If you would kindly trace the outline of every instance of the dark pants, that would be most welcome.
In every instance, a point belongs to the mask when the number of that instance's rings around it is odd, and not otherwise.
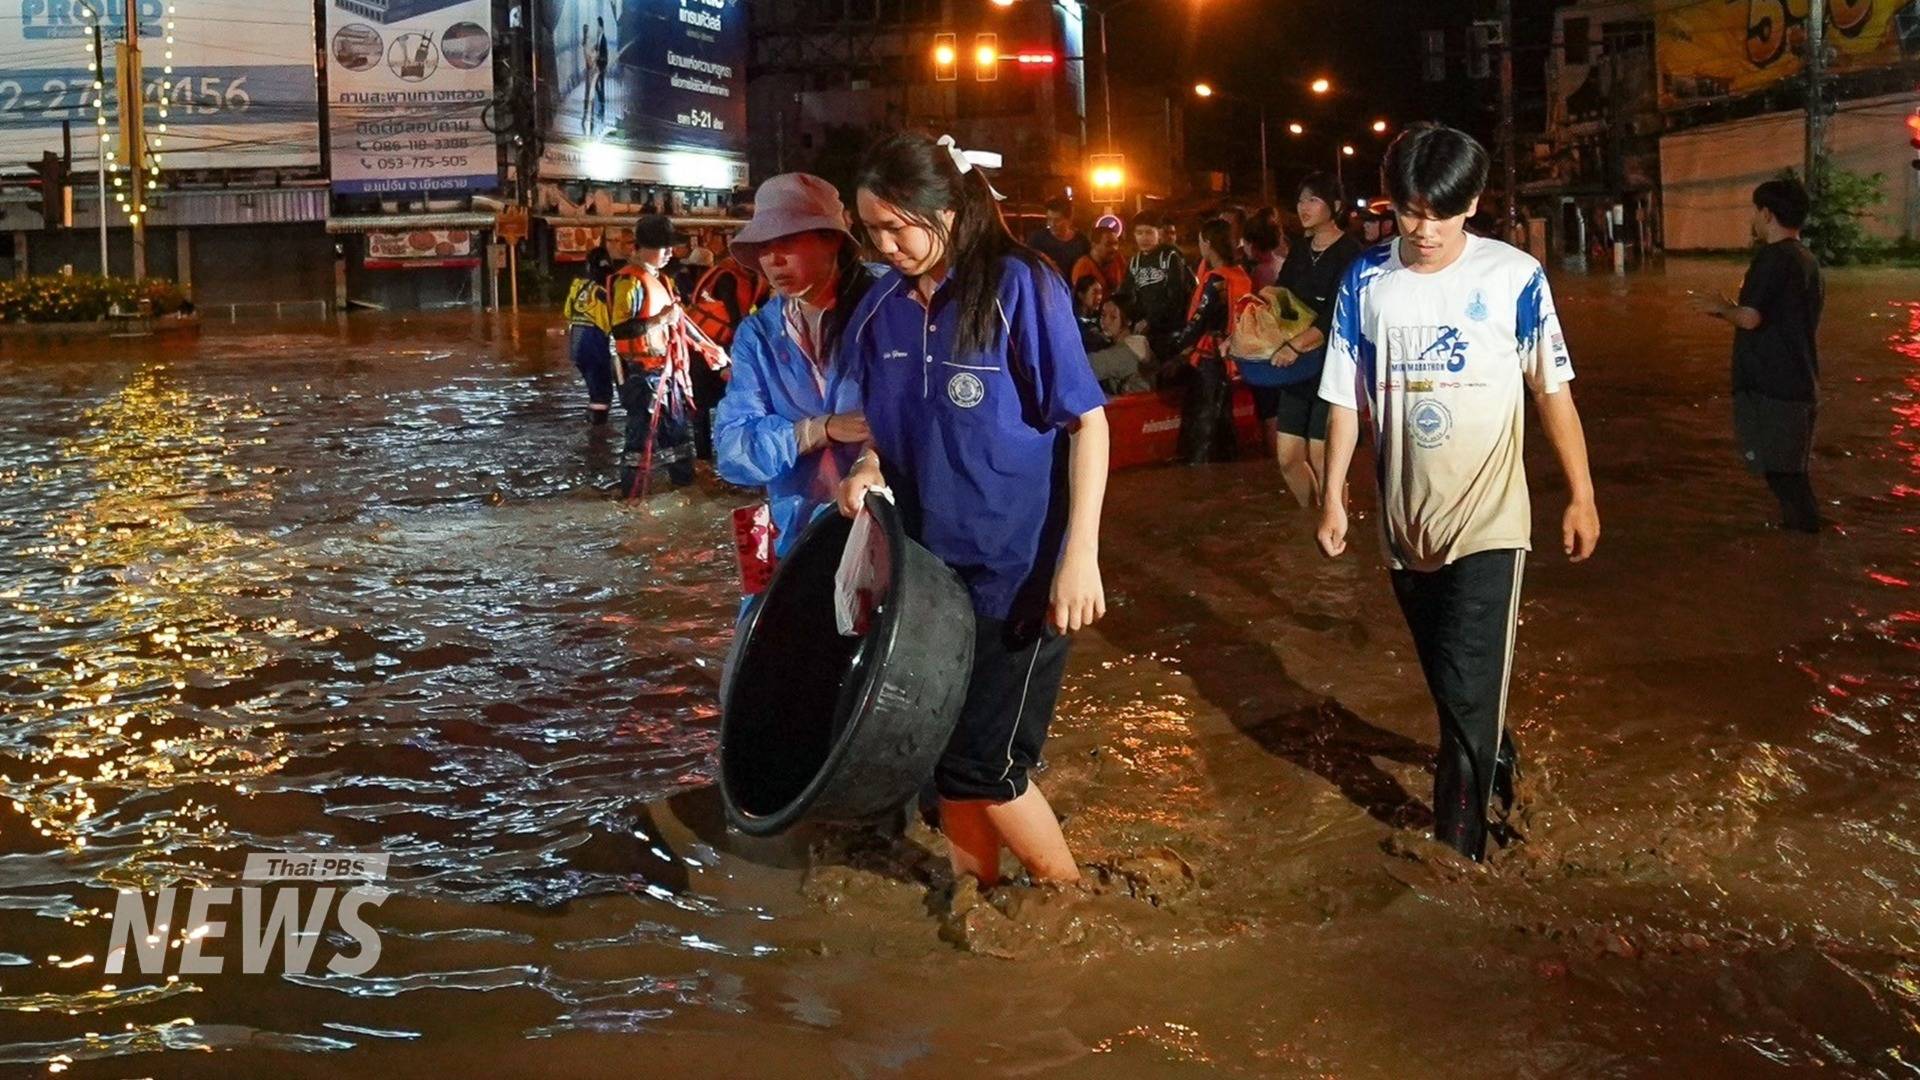
[[[662,371],[643,372],[636,367],[629,367],[620,389],[621,402],[626,411],[626,426],[621,478],[623,493],[630,496],[636,492],[638,471],[643,466],[654,398],[661,389]],[[694,460],[691,433],[686,412],[675,410],[669,402],[661,408],[652,448],[652,468],[664,468],[670,481],[676,486],[688,486],[694,479]]]
[[[1819,533],[1821,520],[1817,501],[1807,472],[1769,472],[1765,473],[1766,482],[1780,504],[1782,515],[1782,527],[1788,530],[1809,533]]]
[[[714,457],[712,438],[712,417],[727,388],[727,382],[703,362],[696,362],[691,366],[690,375],[697,411],[691,419],[696,456],[703,460],[712,461]]]
[[[1201,464],[1211,461],[1230,461],[1236,456],[1232,412],[1232,385],[1223,360],[1214,356],[1202,358],[1194,368],[1184,399],[1179,445],[1181,460],[1187,464]]]
[[[1472,554],[1436,571],[1394,570],[1393,587],[1413,637],[1422,669],[1439,716],[1439,746],[1433,800],[1436,838],[1476,860],[1483,856],[1487,833],[1487,806],[1496,781],[1510,786],[1513,753],[1504,729],[1506,700],[1513,653],[1524,551],[1505,549]],[[1496,777],[1496,757],[1508,775]]]
[[[610,340],[606,332],[594,326],[574,325],[570,327],[570,356],[586,385],[590,405],[610,405],[614,395],[613,373]]]

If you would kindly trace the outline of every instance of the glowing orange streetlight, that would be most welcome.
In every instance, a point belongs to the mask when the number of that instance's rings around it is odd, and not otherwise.
[[[1311,91],[1317,95],[1324,95],[1330,92],[1332,85],[1329,79],[1321,77],[1313,80],[1310,86]]]
[[[1213,96],[1215,92],[1211,85],[1204,82],[1195,84],[1193,91],[1196,96],[1203,98],[1209,98]]]
[[[1386,120],[1376,120],[1372,125],[1373,132],[1377,134],[1384,134],[1388,129],[1388,124]]]
[[[1300,136],[1305,133],[1305,129],[1303,125],[1298,122],[1293,122],[1288,124],[1287,130],[1294,136]]]
[[[1342,154],[1351,157],[1356,153],[1355,147],[1350,144],[1344,144],[1341,149]]]

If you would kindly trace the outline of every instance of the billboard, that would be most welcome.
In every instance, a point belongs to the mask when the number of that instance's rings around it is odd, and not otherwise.
[[[499,186],[496,136],[485,127],[484,114],[494,99],[491,0],[328,0],[325,46],[328,67],[329,113],[328,161],[333,190],[348,194],[487,190]]]
[[[309,0],[252,0],[244,6],[186,0],[139,0],[143,78],[149,135],[159,137],[164,169],[316,167],[319,163],[317,89],[313,58],[313,9]],[[44,151],[61,151],[63,120],[71,125],[77,170],[90,170],[98,143],[91,63],[93,48],[83,5],[67,0],[0,0],[0,171],[21,171]],[[115,45],[125,39],[125,4],[100,2],[96,6],[111,10],[102,27],[106,92],[102,98],[109,126],[117,122]],[[168,104],[167,133],[159,133],[158,101]],[[231,22],[245,20],[246,35],[234,34]],[[168,20],[175,26],[168,44]]]
[[[551,0],[540,5],[536,39],[538,70],[542,73],[541,130],[546,146],[541,169],[543,175],[608,180],[638,180],[696,187],[728,187],[743,179],[746,132],[747,2],[743,0]]]
[[[1808,0],[1698,0],[1664,7],[1656,18],[1661,107],[1672,108],[1750,93],[1802,72]],[[1889,66],[1920,54],[1920,0],[1828,0],[1827,41],[1835,73]]]

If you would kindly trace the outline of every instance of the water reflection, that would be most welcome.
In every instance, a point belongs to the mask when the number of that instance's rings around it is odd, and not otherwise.
[[[1902,279],[1864,274],[1835,281],[1818,475],[1845,532],[1800,546],[1756,529],[1768,496],[1738,471],[1725,422],[1725,335],[1688,317],[1677,290],[1728,270],[1560,284],[1608,525],[1608,547],[1592,566],[1533,565],[1512,717],[1530,761],[1521,846],[1478,873],[1420,846],[1431,723],[1407,642],[1369,549],[1341,565],[1319,561],[1261,465],[1129,474],[1115,480],[1106,541],[1112,620],[1080,644],[1049,754],[1048,784],[1076,846],[1155,905],[1014,894],[958,920],[942,908],[938,861],[866,851],[802,882],[808,837],[781,848],[725,837],[711,795],[717,668],[734,607],[724,512],[735,497],[710,486],[629,511],[599,496],[613,454],[581,424],[575,377],[542,323],[513,335],[461,316],[205,337],[185,354],[74,349],[0,368],[0,690],[0,838],[0,1062],[58,1071],[131,1054],[133,1070],[183,1069],[212,1049],[245,1072],[376,1063],[376,1075],[441,1075],[453,1069],[630,1073],[633,1036],[671,1034],[720,1075],[889,1075],[935,1060],[1112,1067],[1114,1075],[1413,1072],[1607,1072],[1606,1061],[1645,1060],[1694,1076],[1765,1063],[1894,1072],[1917,1049],[1920,850],[1907,794],[1919,773],[1920,310]],[[394,897],[372,914],[386,951],[368,974],[107,976],[102,963],[116,890],[237,883],[244,853],[328,849],[388,851]],[[978,952],[1020,956],[1009,965],[954,956],[950,942],[990,931]]]

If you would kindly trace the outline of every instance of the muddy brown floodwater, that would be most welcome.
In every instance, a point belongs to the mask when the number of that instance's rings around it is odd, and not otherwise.
[[[1557,280],[1606,526],[1599,558],[1574,568],[1553,550],[1563,486],[1536,435],[1530,458],[1543,551],[1530,563],[1511,713],[1526,763],[1520,844],[1475,868],[1422,839],[1435,726],[1370,532],[1342,562],[1323,562],[1262,464],[1137,471],[1114,478],[1103,551],[1112,614],[1076,648],[1043,776],[1079,856],[1099,869],[1096,895],[952,890],[936,838],[815,830],[775,843],[727,836],[713,789],[717,675],[735,606],[725,510],[743,500],[711,483],[628,510],[600,496],[613,448],[591,438],[551,320],[360,316],[344,327],[208,328],[198,340],[5,349],[0,371],[0,809],[0,1074],[93,1076],[1281,1077],[1911,1075],[1920,1058],[1920,280],[1906,272],[1831,274],[1816,481],[1837,528],[1818,539],[1769,532],[1770,497],[1737,468],[1729,438],[1725,329],[1689,312],[1683,291],[1737,280],[1735,264],[1677,262],[1659,273]],[[373,970],[163,975],[104,971],[117,891],[236,884],[247,852],[388,851],[392,897],[366,912],[383,946]]]

